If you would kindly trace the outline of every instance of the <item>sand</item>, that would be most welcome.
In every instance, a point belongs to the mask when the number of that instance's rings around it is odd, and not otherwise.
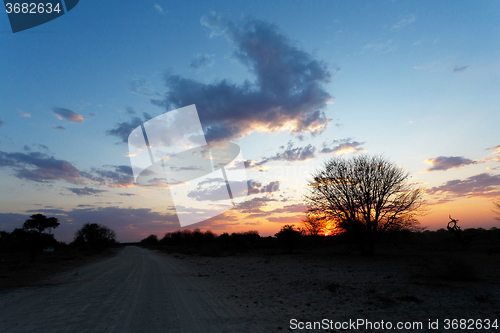
[[[300,331],[352,331],[353,325],[344,330],[335,328],[335,322],[347,322],[362,319],[380,323],[391,321],[394,329],[397,322],[411,322],[422,323],[422,328],[413,331],[432,332],[462,331],[445,329],[455,319],[479,319],[500,320],[500,255],[460,253],[401,253],[396,249],[387,249],[384,254],[373,257],[364,257],[357,254],[328,253],[327,249],[316,249],[308,253],[282,254],[271,251],[267,253],[247,253],[221,257],[206,257],[187,255],[169,255],[195,269],[200,279],[204,279],[212,286],[211,292],[218,297],[230,299],[244,312],[247,320],[260,324],[266,332],[291,331],[301,323],[328,320],[328,329]],[[429,320],[435,324],[438,319],[438,330],[429,330]],[[476,325],[476,321],[470,321],[466,323]],[[464,329],[469,332],[478,330]]]

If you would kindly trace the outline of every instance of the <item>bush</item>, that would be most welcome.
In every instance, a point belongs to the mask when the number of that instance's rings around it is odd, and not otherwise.
[[[141,240],[140,244],[142,245],[149,246],[154,246],[158,245],[159,241],[157,235],[151,234],[153,235],[150,235],[146,238],[142,240]]]
[[[294,249],[299,247],[302,240],[302,234],[303,234],[302,230],[296,229],[293,224],[291,225],[285,224],[281,229],[281,231],[274,235],[278,238],[278,241],[292,253]]]
[[[116,235],[114,231],[105,226],[94,223],[86,223],[82,228],[75,233],[73,244],[79,246],[92,250],[95,249],[101,249],[109,247],[116,244]]]

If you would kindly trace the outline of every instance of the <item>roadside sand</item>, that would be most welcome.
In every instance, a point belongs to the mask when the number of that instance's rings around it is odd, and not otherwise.
[[[176,255],[176,259],[196,269],[200,278],[206,279],[212,286],[210,290],[216,297],[232,299],[245,312],[248,320],[263,325],[265,332],[290,331],[290,320],[294,318],[300,321],[320,321],[325,318],[335,321],[347,321],[360,318],[372,321],[420,321],[425,329],[417,331],[426,332],[429,318],[433,321],[439,319],[440,331],[445,331],[443,319],[498,319],[500,326],[500,255],[449,253],[407,254],[388,254],[371,257],[362,257],[356,254],[256,254],[248,253],[224,257],[208,257]],[[479,277],[478,281],[450,281],[458,271],[458,280]]]
[[[86,255],[77,251],[46,253],[42,253],[38,254],[34,262],[29,262],[29,253],[5,253],[0,256],[0,291],[12,288],[24,287],[32,285],[39,285],[44,284],[46,279],[50,279],[52,276],[76,269],[94,263],[113,257],[123,249],[122,247],[108,249],[102,252],[91,255]]]

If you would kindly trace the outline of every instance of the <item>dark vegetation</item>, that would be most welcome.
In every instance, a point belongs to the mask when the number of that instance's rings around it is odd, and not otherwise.
[[[171,253],[194,254],[205,256],[223,256],[249,252],[269,253],[273,254],[302,253],[313,251],[317,249],[342,254],[351,254],[362,253],[357,247],[355,241],[346,233],[327,236],[310,234],[293,225],[284,225],[275,236],[261,237],[257,231],[216,235],[212,231],[190,230],[182,230],[167,233],[160,239],[155,235],[151,235],[141,241],[141,246]],[[436,252],[453,253],[475,252],[489,255],[500,254],[500,229],[494,227],[488,230],[480,228],[464,229],[461,234],[469,240],[466,250],[454,234],[444,228],[436,231],[390,230],[379,234],[380,255],[390,252],[427,253],[431,255]]]
[[[34,214],[26,221],[21,228],[16,228],[13,232],[0,231],[0,288],[23,286],[40,280],[49,275],[87,263],[102,257],[106,257],[116,252],[111,249],[121,245],[115,241],[115,232],[102,225],[88,223],[76,232],[73,242],[69,244],[57,241],[51,231],[59,226],[57,218],[45,216],[41,214]]]

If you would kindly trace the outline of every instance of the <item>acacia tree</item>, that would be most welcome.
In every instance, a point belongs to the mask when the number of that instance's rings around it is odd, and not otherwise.
[[[417,225],[416,214],[421,213],[424,204],[423,195],[423,190],[408,182],[410,174],[382,156],[374,156],[362,155],[348,159],[335,157],[325,162],[322,168],[312,175],[314,179],[309,182],[309,192],[305,197],[310,214],[323,215],[328,219],[335,222],[337,228],[352,236],[365,254],[373,254],[376,242],[381,233],[392,229],[407,228]]]
[[[53,217],[48,218],[42,214],[35,214],[30,216],[30,219],[25,221],[21,229],[16,229],[15,234],[29,244],[31,254],[30,257],[30,261],[34,261],[37,252],[41,251],[42,248],[55,242],[54,238],[50,231],[54,228],[57,228],[60,224],[57,218]],[[44,232],[48,229],[49,233]]]
[[[29,232],[33,232],[39,234],[43,233],[47,228],[50,234],[51,228],[57,228],[60,224],[57,218],[53,217],[48,218],[42,214],[35,214],[30,216],[30,219],[26,220],[23,225],[23,229]]]

